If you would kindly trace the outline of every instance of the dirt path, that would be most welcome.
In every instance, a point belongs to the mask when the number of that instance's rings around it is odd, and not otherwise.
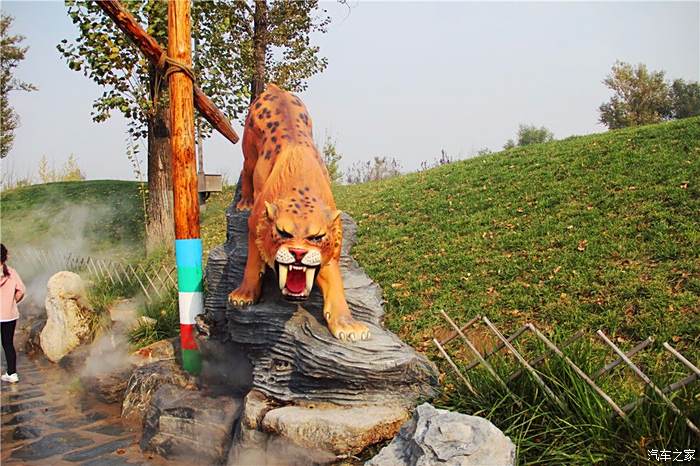
[[[31,360],[23,353],[18,353],[18,373],[21,381],[17,384],[1,383],[1,431],[0,460],[4,464],[51,465],[86,465],[114,466],[123,465],[166,465],[162,458],[142,454],[138,446],[139,433],[131,431],[120,422],[120,405],[102,403],[81,391],[76,377],[44,359]]]

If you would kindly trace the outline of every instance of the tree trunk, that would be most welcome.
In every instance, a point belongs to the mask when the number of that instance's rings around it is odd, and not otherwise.
[[[174,229],[172,185],[170,134],[170,119],[166,96],[160,92],[156,109],[149,119],[148,124],[148,193],[146,239],[147,252],[150,253],[164,245],[171,248],[174,240]],[[155,68],[151,66],[150,78],[151,90],[151,95],[158,92],[155,88]]]
[[[266,0],[255,0],[255,8],[253,18],[254,25],[253,32],[254,62],[254,68],[250,91],[251,93],[251,103],[256,99],[258,95],[264,91],[266,80],[266,58],[268,42],[268,6]]]

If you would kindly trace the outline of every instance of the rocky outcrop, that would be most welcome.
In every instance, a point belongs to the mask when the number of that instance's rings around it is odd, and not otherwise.
[[[25,331],[26,337],[23,344],[19,341],[16,342],[15,346],[22,348],[24,348],[24,352],[28,355],[33,356],[41,353],[42,351],[40,344],[40,336],[42,331],[46,324],[46,317],[34,317],[25,327]]]
[[[47,317],[46,324],[40,334],[40,346],[47,358],[53,362],[58,362],[67,354],[81,344],[90,340],[92,331],[90,323],[94,317],[94,313],[85,299],[85,286],[80,276],[72,272],[62,271],[53,275],[49,280],[47,286],[47,293],[45,302]]]
[[[394,440],[364,465],[368,466],[480,466],[484,465],[497,466],[512,466],[515,461],[515,447],[511,440],[490,422],[483,418],[437,409],[426,403],[417,408],[412,418],[403,426]]]
[[[287,466],[303,466],[333,463],[338,459],[336,454],[307,443],[300,439],[288,438],[281,436],[276,432],[263,432],[263,422],[267,414],[279,406],[259,391],[251,390],[243,400],[243,407],[228,460],[228,465],[274,465],[283,464]]]
[[[272,399],[281,402],[324,402],[342,405],[389,405],[411,408],[421,399],[430,398],[435,394],[438,372],[433,364],[382,326],[384,314],[381,289],[364,272],[349,254],[356,235],[356,225],[349,216],[343,214],[343,238],[341,264],[346,297],[354,317],[368,324],[372,333],[371,340],[354,343],[339,341],[330,334],[322,314],[322,297],[315,288],[309,300],[300,307],[283,300],[272,271],[266,272],[261,302],[243,310],[227,309],[226,295],[241,281],[247,254],[247,213],[236,210],[237,195],[227,212],[227,243],[211,251],[206,271],[209,291],[205,303],[206,313],[201,325],[213,336],[231,342],[247,356],[253,367],[253,387]]]
[[[197,389],[196,379],[183,370],[174,359],[166,359],[141,366],[134,370],[128,380],[123,398],[121,415],[124,422],[136,425],[141,425],[145,414],[150,408],[159,387],[168,384],[191,390]]]
[[[170,384],[166,384],[158,388],[148,410],[144,421],[141,448],[146,451],[153,451],[167,458],[176,458],[181,461],[189,459],[195,464],[220,464],[226,461],[231,443],[235,421],[238,417],[240,405],[239,400],[225,396],[210,397],[199,391],[187,390]]]
[[[323,463],[360,452],[368,446],[393,437],[418,401],[435,396],[438,371],[430,361],[383,327],[384,310],[381,289],[364,272],[349,253],[356,236],[356,225],[350,217],[342,214],[343,234],[341,265],[346,298],[353,316],[367,324],[372,332],[371,340],[354,343],[340,341],[331,335],[322,314],[323,300],[318,290],[314,289],[308,301],[299,306],[282,299],[273,271],[266,272],[260,302],[243,310],[227,309],[227,295],[241,282],[247,255],[247,213],[234,208],[241,194],[237,192],[227,212],[227,242],[210,253],[206,272],[208,287],[204,316],[198,320],[200,330],[211,338],[230,343],[235,350],[245,355],[252,366],[252,392],[246,397],[240,427],[236,437],[239,443],[234,451],[239,457],[247,451],[277,452],[279,448],[269,448],[271,442],[283,442],[288,456],[294,456],[293,464]]]

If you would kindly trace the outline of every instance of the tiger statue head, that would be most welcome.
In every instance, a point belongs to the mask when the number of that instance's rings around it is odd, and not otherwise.
[[[265,213],[261,216],[257,226],[256,245],[265,263],[277,273],[279,287],[284,298],[290,301],[303,301],[308,298],[321,267],[340,256],[340,246],[342,239],[340,211],[327,207],[323,201],[301,188],[296,194],[273,202],[265,202]]]

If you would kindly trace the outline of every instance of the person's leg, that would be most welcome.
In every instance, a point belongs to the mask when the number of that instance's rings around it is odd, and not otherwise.
[[[16,373],[16,354],[13,342],[14,334],[17,320],[0,323],[2,343],[3,350],[4,350],[7,363],[7,374],[11,375]]]

